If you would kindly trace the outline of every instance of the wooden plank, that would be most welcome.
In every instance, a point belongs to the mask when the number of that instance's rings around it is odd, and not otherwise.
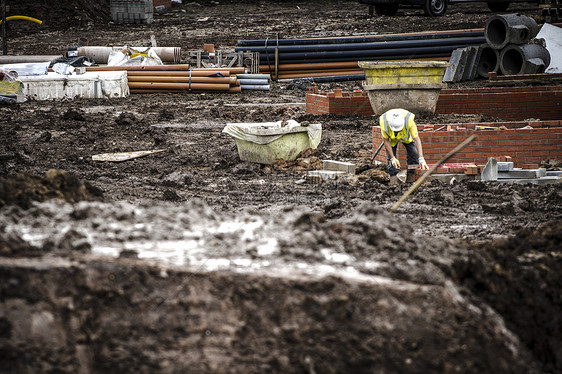
[[[93,161],[121,162],[142,157],[162,152],[166,151],[168,149],[154,149],[156,150],[140,151],[128,152],[112,153],[108,153],[93,155],[92,158]]]

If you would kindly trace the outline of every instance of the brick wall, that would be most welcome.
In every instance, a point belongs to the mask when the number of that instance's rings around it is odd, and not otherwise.
[[[502,87],[491,88],[447,89],[442,90],[436,106],[436,113],[441,114],[455,113],[460,114],[476,114],[487,115],[508,120],[520,120],[534,118],[545,120],[562,119],[562,86],[557,86]]]
[[[320,93],[317,86],[313,86],[308,89],[306,97],[306,113],[319,115],[324,114],[347,115],[356,115],[373,116],[373,111],[366,92],[359,90],[352,92],[343,92],[337,89],[329,93]]]
[[[491,130],[475,130],[469,129],[453,131],[425,131],[423,129],[438,128],[442,125],[432,125],[418,126],[420,138],[422,142],[425,159],[428,164],[434,164],[463,141],[474,133],[478,138],[454,156],[447,162],[456,163],[464,163],[485,164],[489,157],[511,156],[516,166],[520,167],[524,164],[539,163],[544,160],[553,159],[562,160],[562,121],[533,121],[534,126],[546,126],[539,128],[526,128]],[[374,152],[382,142],[382,138],[379,126],[372,126],[373,150]],[[398,151],[399,159],[402,165],[406,165],[406,152],[404,146],[398,145]],[[383,148],[376,159],[386,164],[386,154]],[[451,126],[451,128],[465,126],[465,124],[451,125]],[[483,124],[471,124],[471,126],[478,126]]]
[[[511,121],[523,120],[533,118],[544,120],[555,120],[562,119],[562,86],[507,87],[487,88],[452,89],[442,89],[436,108],[436,114],[477,114],[486,115]],[[320,93],[317,87],[310,87],[306,97],[306,112],[313,114],[358,115],[373,116],[373,112],[366,92],[362,92],[360,96],[354,96],[348,92],[343,92],[341,97],[336,97],[336,92],[326,93]]]

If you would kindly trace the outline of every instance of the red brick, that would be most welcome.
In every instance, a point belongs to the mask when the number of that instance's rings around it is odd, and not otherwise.
[[[474,175],[478,174],[478,167],[475,165],[472,165],[464,167],[464,173],[470,175]]]

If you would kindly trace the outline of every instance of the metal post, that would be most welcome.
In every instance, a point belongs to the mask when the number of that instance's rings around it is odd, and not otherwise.
[[[6,4],[5,0],[1,1],[2,22],[2,43],[3,55],[7,55],[7,47],[6,26]]]

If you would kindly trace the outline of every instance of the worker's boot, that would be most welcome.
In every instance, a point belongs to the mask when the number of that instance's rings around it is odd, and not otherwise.
[[[390,176],[389,188],[390,187],[399,185],[398,184],[398,177],[396,176]]]
[[[411,184],[409,183],[414,183],[416,179],[415,174],[415,169],[409,169],[407,170],[406,179],[406,183]]]

